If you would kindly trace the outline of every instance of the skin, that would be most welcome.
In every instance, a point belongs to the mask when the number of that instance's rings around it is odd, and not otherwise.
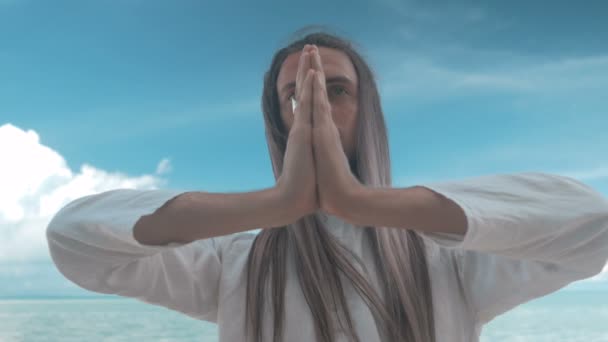
[[[351,223],[362,226],[402,227],[406,228],[417,227],[421,231],[465,234],[468,229],[464,210],[455,202],[424,187],[412,187],[401,189],[385,189],[369,188],[360,184],[350,171],[347,157],[352,158],[355,147],[355,130],[357,119],[357,77],[354,68],[347,55],[338,50],[307,45],[302,51],[310,51],[312,57],[302,59],[310,64],[300,70],[302,74],[311,69],[317,72],[311,83],[312,87],[312,135],[317,197],[322,210],[340,217]],[[283,64],[277,82],[277,90],[281,104],[281,116],[290,131],[293,124],[292,104],[289,97],[296,90],[292,87],[285,93],[283,87],[297,78],[301,51],[288,56]],[[336,76],[344,76],[354,81],[352,84],[327,81]],[[344,95],[341,86],[348,91]]]
[[[355,137],[358,107],[358,81],[357,74],[352,63],[347,55],[339,50],[323,47],[317,47],[326,81],[327,96],[331,107],[331,115],[339,133],[343,149],[349,160],[353,160],[356,143]],[[295,93],[295,86],[289,87],[286,91],[282,91],[283,87],[291,82],[295,82],[301,51],[288,56],[282,65],[277,81],[277,92],[281,106],[281,118],[290,131],[293,124],[292,104],[289,97]],[[335,76],[347,77],[353,83],[346,83],[342,81],[330,81]]]
[[[351,167],[356,145],[354,140],[357,121],[357,79],[355,70],[347,55],[338,50],[323,48],[307,44],[302,50],[287,57],[281,67],[277,82],[277,91],[281,105],[281,117],[291,136],[292,127],[300,127],[305,131],[309,126],[312,130],[312,146],[316,193],[315,203],[305,203],[306,212],[312,208],[318,208],[331,214],[336,214],[352,192],[361,185],[353,174]],[[291,100],[295,97],[299,103],[294,117]]]

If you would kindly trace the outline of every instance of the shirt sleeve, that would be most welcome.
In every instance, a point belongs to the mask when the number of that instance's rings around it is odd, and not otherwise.
[[[141,216],[151,214],[167,202],[185,192],[176,190],[151,190],[117,189],[79,198],[69,203],[59,210],[51,220],[46,230],[47,240],[52,260],[60,272],[67,278],[84,289],[100,293],[130,297],[181,312],[195,318],[212,322],[217,321],[219,283],[222,269],[222,245],[228,241],[226,236],[198,240],[186,244],[176,242],[161,246],[140,244],[133,236],[133,227]]]
[[[599,274],[608,261],[608,200],[592,188],[572,178],[546,173],[529,172],[525,173],[489,175],[455,181],[446,181],[420,185],[456,202],[464,210],[468,223],[466,234],[438,233],[420,233],[443,247],[450,249],[457,260],[458,272],[465,296],[479,323],[485,323],[520,304],[555,291],[572,282]]]

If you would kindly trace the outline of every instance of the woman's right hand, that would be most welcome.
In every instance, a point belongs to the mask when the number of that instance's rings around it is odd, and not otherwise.
[[[313,79],[312,56],[308,51],[313,45],[306,45],[301,52],[296,79],[296,85],[295,96],[297,105],[293,113],[294,117],[293,123],[290,129],[281,174],[277,181],[277,186],[284,200],[291,204],[295,211],[297,218],[311,214],[318,210],[319,204],[316,188],[316,174],[312,146],[312,83]]]

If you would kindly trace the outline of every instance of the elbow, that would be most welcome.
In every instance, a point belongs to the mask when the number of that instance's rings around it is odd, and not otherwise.
[[[601,212],[605,215],[608,216],[608,198],[604,197],[601,197],[599,201],[600,203],[601,208]]]
[[[50,256],[56,268],[62,276],[69,280],[76,285],[86,290],[101,293],[107,293],[102,290],[97,282],[96,272],[101,270],[99,263],[95,260],[94,256],[88,255],[79,242],[57,232],[57,230],[54,226],[50,226],[47,230],[47,240]]]
[[[78,273],[73,271],[76,269],[74,254],[78,248],[70,238],[60,232],[66,227],[57,221],[58,220],[53,219],[46,229],[46,238],[50,256],[57,269],[63,276],[72,281],[78,283]]]
[[[77,234],[71,234],[79,231],[80,227],[74,223],[64,219],[61,215],[56,215],[46,228],[46,238],[49,252],[51,259],[59,273],[72,282],[84,289],[96,292],[100,292],[96,282],[96,273],[109,265],[103,265],[103,259],[96,256],[95,252],[91,247],[80,241]]]
[[[70,250],[65,240],[67,238],[59,233],[54,225],[48,225],[46,232],[46,236],[49,252],[51,259],[59,273],[72,282],[80,285],[79,276],[80,273],[75,272],[74,258],[70,255]]]
[[[592,214],[608,215],[608,198],[604,195],[589,185],[577,179],[570,176],[555,174],[551,174],[543,173],[542,176],[549,178],[557,183],[556,188],[561,189],[567,193],[565,195],[580,199],[577,203],[579,208],[589,210]]]

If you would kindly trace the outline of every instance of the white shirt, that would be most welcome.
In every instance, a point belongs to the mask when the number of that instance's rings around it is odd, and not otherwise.
[[[434,304],[437,342],[463,342],[478,341],[482,326],[497,316],[527,301],[553,292],[574,281],[594,276],[600,272],[608,259],[608,200],[589,186],[571,178],[543,173],[525,173],[491,175],[458,180],[420,184],[451,199],[463,208],[469,222],[466,235],[439,233],[422,233],[427,249]],[[48,243],[53,261],[64,276],[83,288],[95,292],[125,296],[178,311],[197,319],[218,323],[220,342],[244,342],[246,259],[256,233],[244,232],[199,240],[186,244],[173,243],[166,246],[149,246],[138,243],[133,237],[132,230],[135,223],[142,215],[150,214],[184,190],[147,190],[117,189],[79,198],[67,204],[53,217],[47,229]],[[285,341],[314,341],[313,320],[292,267],[287,267]],[[362,228],[326,214],[329,230],[352,249],[372,269],[373,260]],[[347,281],[344,288],[356,331],[362,341],[380,341],[371,311]],[[272,319],[267,315],[264,320],[266,332],[272,331]],[[379,290],[376,278],[372,284]]]

